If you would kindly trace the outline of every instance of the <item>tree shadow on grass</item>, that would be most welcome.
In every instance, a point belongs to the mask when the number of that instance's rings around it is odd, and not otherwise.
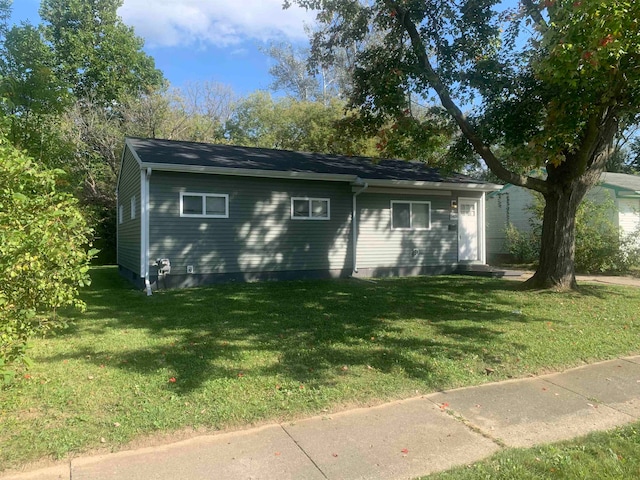
[[[45,357],[39,361],[58,361],[63,358],[87,358],[99,365],[107,357],[120,369],[150,375],[165,367],[181,379],[175,390],[187,394],[213,379],[267,375],[315,386],[333,385],[341,368],[373,369],[382,373],[401,372],[407,379],[428,380],[433,388],[440,388],[449,381],[448,373],[438,370],[437,362],[472,358],[481,363],[495,363],[494,346],[505,342],[503,326],[548,321],[515,312],[507,294],[516,290],[517,284],[463,277],[421,277],[384,280],[372,283],[352,280],[278,282],[253,284],[224,284],[211,287],[157,292],[151,297],[117,284],[110,276],[117,275],[116,270],[100,269],[97,273],[93,286],[82,294],[89,308],[85,314],[74,314],[75,327],[65,335],[96,335],[96,346],[76,350],[74,354]],[[129,348],[123,335],[123,349],[112,351],[108,345],[100,343],[100,335],[141,330],[148,339],[144,347],[134,343]],[[511,342],[507,347],[523,351],[527,346]]]

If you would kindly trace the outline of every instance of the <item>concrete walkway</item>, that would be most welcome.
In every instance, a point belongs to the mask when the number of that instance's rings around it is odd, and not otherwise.
[[[365,408],[283,424],[275,424],[239,432],[203,436],[169,445],[104,455],[72,459],[69,464],[34,472],[4,476],[0,475],[1,479],[40,480],[104,480],[141,479],[168,480],[225,479],[309,479],[313,480],[384,479],[408,479],[480,460],[503,448],[524,447],[576,437],[597,430],[605,430],[640,419],[640,356],[599,363],[549,375],[442,392],[371,408]]]
[[[640,278],[631,276],[609,275],[594,275],[580,274],[575,276],[579,285],[584,282],[626,286],[640,287]],[[535,273],[532,271],[516,271],[506,270],[512,274],[500,278],[511,280],[522,281],[529,279]]]

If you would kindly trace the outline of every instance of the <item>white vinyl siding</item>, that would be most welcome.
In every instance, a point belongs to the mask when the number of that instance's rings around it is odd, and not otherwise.
[[[632,235],[637,233],[640,228],[640,199],[628,198],[630,199],[619,199],[619,226],[624,236],[625,235]]]
[[[202,193],[180,192],[180,217],[187,217],[216,218],[229,218],[229,194],[208,194]]]
[[[396,230],[429,230],[431,227],[431,207],[430,202],[414,201],[391,201],[391,229]]]
[[[326,198],[291,197],[291,218],[297,220],[330,220],[330,200]]]

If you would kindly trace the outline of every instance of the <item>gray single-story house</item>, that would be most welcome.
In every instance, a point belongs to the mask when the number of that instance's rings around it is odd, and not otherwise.
[[[512,225],[522,232],[530,232],[532,228],[531,223],[533,215],[531,208],[535,201],[535,197],[531,190],[510,184],[506,184],[501,190],[487,194],[487,250],[490,261],[499,259],[508,255],[505,232],[508,225]],[[600,203],[608,202],[611,206],[609,214],[613,224],[619,227],[622,236],[636,235],[640,228],[640,176],[626,174],[605,172],[601,175],[599,183],[589,190],[585,198],[593,202]]]
[[[501,187],[462,175],[442,176],[438,171],[421,163],[396,160],[375,161],[366,158],[154,139],[126,138],[117,187],[117,253],[120,272],[150,294],[153,286],[184,287],[221,281],[356,276],[371,277],[445,273],[454,271],[461,263],[484,264],[486,256],[484,211],[486,194]]]

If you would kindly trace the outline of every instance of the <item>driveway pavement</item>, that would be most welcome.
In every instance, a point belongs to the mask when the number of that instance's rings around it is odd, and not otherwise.
[[[168,445],[103,455],[74,458],[66,464],[38,471],[0,475],[3,480],[91,480],[152,479],[156,480],[245,479],[308,479],[312,480],[409,479],[480,460],[503,448],[529,446],[566,439],[640,420],[640,355],[599,363],[554,374],[441,392],[375,407],[357,409],[331,415],[315,417],[291,423],[275,424],[244,431],[202,436]]]

